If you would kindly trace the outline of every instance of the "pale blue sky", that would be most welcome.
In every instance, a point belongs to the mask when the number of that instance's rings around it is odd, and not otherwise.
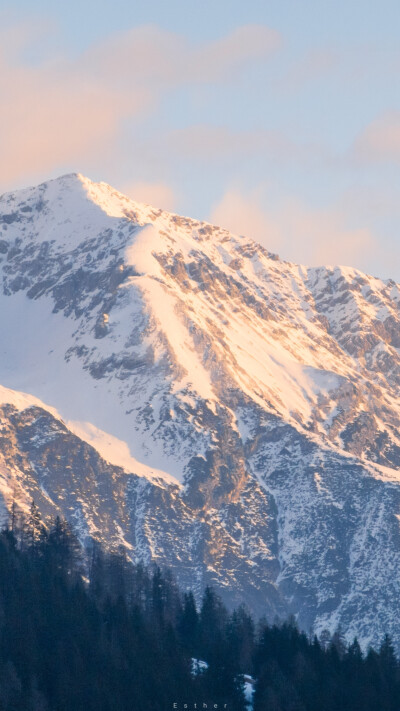
[[[74,170],[115,185],[137,199],[152,202],[192,216],[213,220],[254,237],[285,258],[312,264],[324,262],[350,264],[375,274],[400,280],[400,210],[398,191],[400,170],[400,5],[394,1],[295,0],[235,2],[148,1],[143,2],[71,0],[68,4],[46,0],[0,3],[0,190],[7,190]]]

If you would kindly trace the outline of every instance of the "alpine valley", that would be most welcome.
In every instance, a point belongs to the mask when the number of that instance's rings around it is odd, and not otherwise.
[[[83,543],[94,537],[108,547],[123,546],[132,560],[169,566],[182,586],[201,594],[206,584],[212,584],[230,607],[245,602],[255,615],[284,618],[293,613],[306,631],[343,630],[349,642],[357,635],[364,648],[389,633],[400,650],[400,286],[347,267],[308,268],[285,262],[252,241],[214,226],[133,202],[109,186],[74,174],[0,197],[0,487],[3,521],[14,500],[27,511],[33,498],[45,518],[59,514],[73,523]]]

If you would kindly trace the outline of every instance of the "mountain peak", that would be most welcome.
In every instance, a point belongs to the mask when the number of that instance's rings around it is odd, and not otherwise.
[[[396,381],[388,374],[400,368],[396,332],[399,315],[399,289],[349,268],[307,268],[283,262],[256,243],[215,226],[136,203],[104,182],[96,183],[76,172],[30,189],[3,196],[0,201],[0,226],[7,255],[4,282],[9,294],[26,293],[31,300],[43,295],[53,303],[53,310],[76,320],[74,342],[81,355],[77,359],[99,382],[107,375],[113,382],[119,381],[116,352],[121,348],[132,367],[127,369],[118,388],[118,399],[124,402],[138,373],[134,363],[146,363],[163,373],[163,397],[202,398],[212,412],[226,393],[239,392],[258,406],[278,415],[297,428],[310,429],[328,445],[343,449],[336,411],[338,400],[350,385],[359,392],[360,401],[354,410],[360,417],[366,406],[364,381],[369,380],[372,389],[390,382],[391,396],[396,398]],[[392,365],[383,369],[378,380],[372,368],[377,359]],[[96,412],[94,424],[105,431],[109,423]],[[20,274],[20,254],[29,255]],[[161,468],[159,458],[152,465]]]
[[[397,610],[400,561],[398,538],[400,443],[400,289],[396,284],[375,279],[350,268],[309,268],[282,261],[254,242],[215,226],[136,203],[104,183],[95,183],[79,174],[70,174],[29,189],[0,197],[0,330],[2,337],[0,356],[1,413],[0,490],[6,498],[22,481],[27,502],[35,495],[44,510],[61,511],[80,524],[81,535],[111,536],[140,558],[173,563],[184,583],[189,574],[238,595],[244,589],[261,613],[267,597],[273,611],[281,613],[284,598],[306,628],[333,628],[358,610],[353,635],[363,633],[365,641],[385,631],[386,612],[376,614],[382,586],[393,595],[393,610]],[[391,629],[400,643],[400,626],[396,616]]]

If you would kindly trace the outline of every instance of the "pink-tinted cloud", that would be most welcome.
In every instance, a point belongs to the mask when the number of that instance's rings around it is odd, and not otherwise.
[[[3,52],[0,56],[0,92],[2,98],[0,112],[0,187],[10,186],[22,179],[28,181],[38,175],[46,175],[59,166],[67,165],[79,169],[81,162],[112,149],[121,118],[136,115],[149,104],[148,94],[141,88],[128,92],[123,91],[95,75],[83,62],[61,57],[30,66]]]
[[[326,152],[322,147],[316,144],[306,144],[296,143],[282,132],[277,130],[233,130],[226,126],[214,126],[206,124],[199,124],[180,129],[171,131],[168,137],[168,146],[175,154],[188,160],[194,160],[211,164],[224,162],[224,167],[228,163],[233,163],[251,158],[255,156],[262,156],[274,161],[285,162],[300,162],[305,165],[324,160]]]
[[[342,53],[336,48],[332,47],[324,48],[312,49],[308,51],[301,57],[291,65],[286,74],[281,81],[282,87],[291,91],[301,89],[308,83],[320,80],[326,81],[327,77],[340,68],[343,62]]]
[[[136,202],[140,202],[149,204],[155,207],[170,211],[174,211],[176,208],[176,195],[170,186],[162,183],[140,182],[135,182],[122,185],[121,192],[122,192]]]
[[[29,21],[19,21],[17,24],[12,22],[9,13],[5,12],[0,9],[0,57],[4,58],[10,63],[18,60],[20,53],[39,44],[43,46],[46,40],[52,33],[56,32],[54,25],[50,20],[36,20],[31,17]]]
[[[118,86],[128,87],[135,86],[139,84],[156,88],[164,87],[180,82],[182,73],[182,60],[187,58],[188,47],[184,38],[179,35],[164,30],[154,25],[131,28],[124,32],[114,34],[106,38],[101,42],[89,47],[82,57],[82,61],[90,70],[92,74],[97,75],[107,82],[113,82]]]
[[[242,234],[256,240],[266,246],[272,251],[277,250],[281,245],[282,239],[280,230],[266,210],[262,207],[259,194],[255,193],[248,195],[243,194],[238,190],[232,189],[227,191],[218,204],[214,206],[209,219],[212,223],[228,229],[237,234]]]
[[[370,124],[365,129],[355,142],[353,154],[356,159],[364,161],[395,163],[400,163],[400,111],[392,111],[378,118]]]
[[[277,207],[271,207],[263,197],[264,191],[258,191],[247,195],[236,189],[228,191],[214,208],[210,216],[210,221],[227,228],[234,232],[243,234],[252,238],[264,245],[270,251],[279,253],[284,259],[312,266],[327,264],[341,264],[363,268],[368,259],[378,248],[375,238],[366,227],[353,228],[348,226],[348,221],[340,209],[312,209],[295,199],[286,200]]]
[[[258,25],[247,25],[238,28],[229,35],[193,52],[191,69],[193,73],[193,78],[207,82],[229,78],[239,68],[251,61],[259,61],[264,59],[281,46],[282,38],[278,32],[267,27]]]
[[[0,117],[0,184],[6,184],[38,172],[52,171],[57,165],[78,163],[89,157],[94,157],[99,150],[104,150],[103,143],[113,138],[117,130],[121,116],[136,112],[143,107],[145,97],[138,93],[134,96],[126,97],[117,93],[110,87],[101,86],[88,77],[77,76],[74,72],[49,70],[45,72],[25,69],[17,69],[11,72],[4,64],[0,66],[0,91],[3,97],[12,95],[12,101],[3,101]]]
[[[85,59],[95,69],[99,70],[103,76],[113,77],[117,84],[122,81],[169,85],[177,85],[187,83],[208,83],[224,81],[236,71],[250,62],[264,60],[281,45],[281,38],[279,33],[265,26],[253,25],[239,27],[228,35],[215,41],[203,44],[193,44],[180,35],[163,30],[156,26],[150,25],[131,29],[113,36],[87,51]]]
[[[88,164],[101,165],[118,149],[122,127],[131,119],[139,119],[155,110],[165,92],[185,83],[224,81],[230,73],[248,62],[267,56],[279,44],[279,36],[267,28],[253,26],[240,28],[220,40],[193,47],[182,37],[155,27],[141,27],[110,37],[90,48],[77,58],[61,55],[30,65],[23,58],[23,48],[34,40],[34,33],[24,25],[6,29],[7,41],[0,42],[0,188],[10,187],[22,180],[26,182],[67,168],[81,170]],[[36,28],[35,32],[43,32],[43,28]]]

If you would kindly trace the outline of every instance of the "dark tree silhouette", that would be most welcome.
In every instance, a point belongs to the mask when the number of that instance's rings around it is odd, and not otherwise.
[[[321,641],[301,633],[294,621],[270,625],[264,619],[257,628],[244,606],[230,613],[210,586],[205,590],[199,612],[192,592],[181,593],[170,571],[130,564],[123,549],[106,554],[94,540],[84,555],[72,528],[58,517],[46,530],[33,501],[26,521],[19,512],[12,528],[9,524],[0,534],[0,711],[165,711],[178,702],[180,710],[187,704],[189,709],[227,705],[228,711],[246,711],[244,692],[244,675],[254,677],[254,711],[394,711],[400,708],[400,677],[399,664],[391,638],[386,634],[378,651],[370,650],[364,657],[357,639],[347,647],[341,630]]]

